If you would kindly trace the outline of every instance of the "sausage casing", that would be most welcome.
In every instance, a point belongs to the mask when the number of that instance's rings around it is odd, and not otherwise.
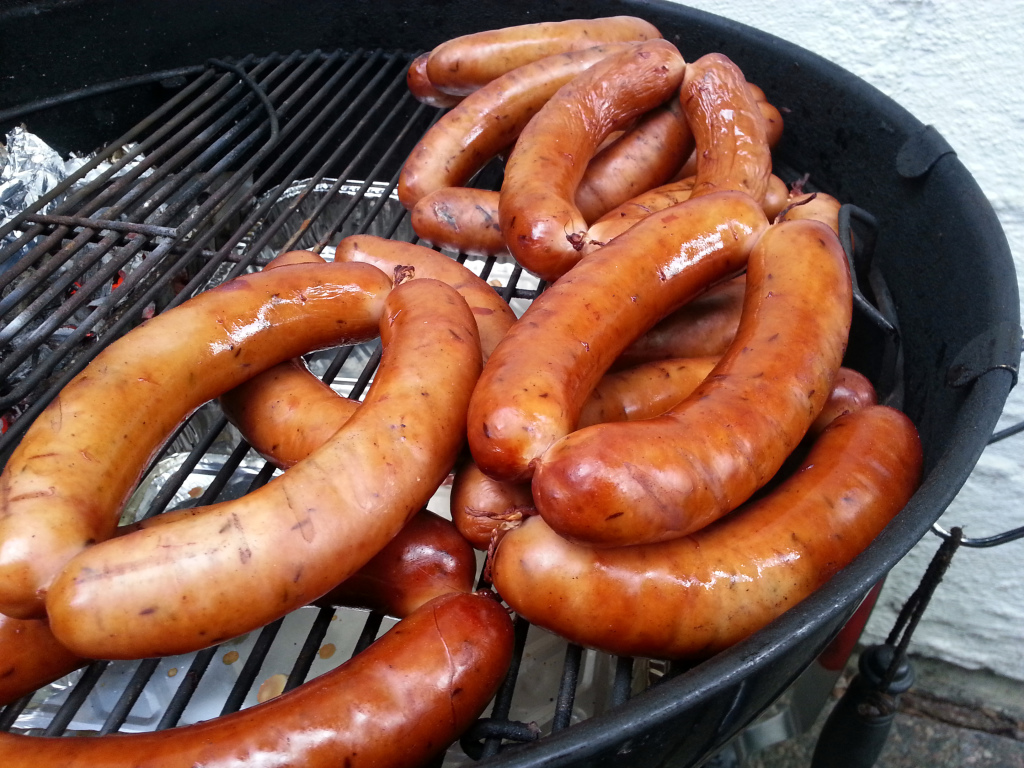
[[[67,650],[53,635],[45,619],[14,619],[0,614],[0,708],[89,663],[89,661]]]
[[[510,250],[522,266],[548,281],[557,279],[580,260],[588,224],[575,204],[576,191],[586,168],[607,135],[628,122],[663,103],[679,87],[686,64],[674,46],[663,40],[652,40],[595,65],[561,89],[540,110],[522,132],[506,164],[499,205],[500,224]]]
[[[391,279],[369,265],[295,264],[270,272],[245,275],[199,295],[137,327],[102,351],[93,362],[67,385],[28,430],[0,477],[0,612],[21,618],[40,617],[48,585],[69,559],[89,545],[112,535],[120,510],[154,454],[183,418],[202,404],[274,364],[316,349],[374,338]]]
[[[748,195],[725,191],[652,214],[609,245],[592,254],[538,297],[495,349],[482,374],[470,403],[468,437],[471,452],[482,470],[496,479],[522,482],[533,474],[533,464],[551,445],[576,427],[581,409],[594,386],[626,346],[666,314],[743,269],[750,249],[768,225],[762,210]]]
[[[231,768],[242,765],[287,768],[419,768],[444,751],[482,713],[507,673],[513,648],[513,628],[505,608],[488,595],[468,593],[438,597],[402,621],[365,650],[342,665],[262,704],[197,724],[154,732],[88,737],[47,738],[0,733],[0,761],[7,768],[61,765],[65,768]]]
[[[605,549],[571,543],[556,534],[541,518],[531,517],[500,540],[493,560],[492,575],[496,590],[518,614],[577,643],[616,654],[645,657],[702,659],[726,648],[754,632],[817,589],[861,552],[905,505],[918,485],[921,468],[921,446],[914,426],[903,414],[883,406],[872,406],[836,420],[816,442],[800,470],[767,496],[744,506],[701,531],[664,543]]]
[[[688,398],[661,417],[640,422],[595,425],[578,431],[556,442],[538,461],[531,486],[538,510],[553,529],[567,538],[600,546],[616,546],[663,541],[696,531],[741,504],[777,472],[824,406],[845,352],[852,314],[852,292],[846,256],[834,233],[818,221],[795,221],[772,225],[750,253],[743,311],[735,340],[707,380]]]
[[[96,545],[77,556],[60,575],[48,596],[47,609],[53,633],[71,650],[95,658],[134,658],[171,655],[205,647],[254,629],[322,596],[368,561],[421,509],[446,477],[463,442],[467,401],[482,364],[475,320],[464,299],[452,288],[436,280],[413,279],[389,293],[380,326],[384,352],[374,382],[359,409],[329,442],[265,486],[241,498],[207,507],[187,519],[134,532]]]
[[[583,49],[606,43],[643,41],[662,37],[656,27],[641,19],[627,16],[581,19],[520,25],[475,33],[455,38],[436,47],[429,55],[427,70],[430,80],[441,90],[453,94],[466,95],[512,70],[545,57]]]

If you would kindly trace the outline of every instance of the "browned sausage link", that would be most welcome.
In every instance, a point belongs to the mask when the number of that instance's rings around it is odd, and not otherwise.
[[[691,394],[717,364],[719,357],[696,357],[651,362],[605,375],[598,383],[581,411],[578,427],[582,428],[593,424],[641,420],[661,415]]]
[[[121,508],[156,450],[184,417],[205,402],[275,364],[315,349],[374,338],[391,279],[369,265],[296,264],[270,272],[247,275],[199,295],[143,324],[109,346],[64,389],[28,430],[0,477],[0,612],[23,618],[41,616],[47,586],[69,559],[89,545],[111,536]]]
[[[839,227],[839,211],[842,205],[837,199],[825,193],[818,192],[814,193],[798,193],[789,197],[786,205],[777,215],[776,220],[783,221],[804,219],[820,221],[825,224],[838,235]]]
[[[659,415],[690,394],[716,364],[717,358],[700,358],[688,360],[659,361],[604,376],[594,389],[581,411],[579,427],[609,421],[637,420]],[[529,484],[497,481],[487,476],[471,461],[464,461],[456,471],[451,494],[451,516],[458,530],[476,549],[487,550],[496,532],[514,526],[522,519],[522,509],[534,506]]]
[[[452,520],[462,537],[478,550],[486,551],[491,543],[496,529],[517,523],[522,519],[521,508],[533,506],[529,483],[512,483],[495,480],[484,474],[474,462],[467,457],[456,470],[451,490],[450,509]]]
[[[462,187],[492,158],[512,144],[529,121],[562,86],[599,61],[629,49],[631,44],[610,44],[543,58],[509,72],[472,95],[442,117],[428,130],[409,155],[400,174],[398,188],[399,201],[410,210],[423,197],[444,187]]]
[[[498,219],[498,192],[464,187],[446,187],[437,190],[420,199],[411,210],[410,223],[417,236],[427,244],[456,251],[469,255],[486,256],[498,254],[507,250]]]
[[[808,436],[818,436],[834,421],[839,417],[877,404],[877,395],[873,386],[867,377],[853,369],[842,367],[837,374],[828,399],[824,407],[809,429]]]
[[[360,262],[373,265],[391,274],[397,266],[412,266],[416,277],[440,280],[454,288],[466,301],[476,321],[484,362],[516,320],[515,313],[490,285],[456,260],[425,247],[369,235],[353,235],[343,239],[336,248],[335,260],[345,262]]]
[[[467,437],[474,457],[483,471],[499,480],[522,481],[532,476],[532,465],[549,446],[576,427],[581,407],[597,382],[626,346],[663,316],[705,291],[708,287],[742,270],[751,247],[768,225],[763,213],[748,195],[726,192],[678,205],[649,216],[613,242],[588,257],[537,298],[494,351],[472,396]]]
[[[897,411],[877,405],[839,419],[818,439],[803,467],[769,496],[745,506],[697,533],[668,542],[624,548],[599,549],[567,542],[536,516],[502,538],[492,564],[494,587],[519,615],[576,643],[612,653],[639,657],[701,659],[709,656],[745,638],[815,591],[863,550],[908,501],[919,481],[922,449],[912,422]]]
[[[435,597],[452,592],[470,592],[473,588],[477,568],[473,549],[450,521],[423,509],[373,558],[349,578],[315,602],[320,605],[333,605],[363,608],[402,618]]]
[[[693,136],[685,119],[672,108],[662,107],[645,114],[635,126],[616,141],[596,154],[590,163],[577,189],[575,199],[576,205],[587,222],[593,222],[609,211],[641,193],[667,183],[694,149]]]
[[[551,447],[538,462],[531,487],[538,510],[555,531],[569,538],[603,547],[664,541],[696,531],[741,504],[777,472],[824,406],[846,349],[852,313],[852,292],[846,258],[836,236],[820,222],[800,221],[776,224],[765,233],[750,255],[743,312],[735,340],[708,379],[689,397],[662,417],[638,422],[597,425],[572,433]]]
[[[696,142],[697,177],[692,196],[698,197],[714,191],[735,190],[746,192],[760,203],[764,198],[772,165],[764,118],[748,87],[743,74],[735,64],[722,54],[712,53],[688,65],[681,92],[681,103]]]
[[[480,348],[474,318],[464,300],[453,288],[433,279],[413,279],[395,288],[386,299],[380,330],[385,352],[373,383],[358,411],[329,442],[265,486],[237,500],[206,507],[190,518],[131,533],[96,545],[76,557],[55,581],[46,602],[52,630],[63,644],[82,655],[103,658],[135,658],[176,654],[205,647],[254,629],[320,597],[367,562],[421,509],[446,477],[463,442],[468,397],[480,371]]]
[[[16,619],[0,615],[0,706],[4,706],[89,663],[89,661],[67,650],[53,635],[45,619]]]
[[[197,724],[153,732],[93,737],[46,738],[0,733],[0,762],[7,768],[61,765],[65,768],[233,768],[240,765],[315,768],[402,768],[427,764],[446,749],[481,714],[506,675],[513,650],[513,628],[505,608],[486,594],[455,594],[432,600],[347,663],[265,703]]]
[[[696,177],[689,176],[649,190],[629,200],[603,215],[588,228],[583,249],[584,254],[590,253],[621,234],[650,213],[684,202],[690,198]],[[789,189],[782,180],[773,174],[769,177],[768,188],[762,207],[768,220],[773,220],[789,202]]]
[[[662,37],[657,28],[642,19],[626,16],[528,24],[481,32],[458,37],[439,45],[430,53],[427,68],[430,79],[439,89],[452,94],[467,95],[512,70],[549,56],[585,49],[600,44],[643,41]]]
[[[410,91],[417,100],[432,107],[441,108],[447,108],[455,106],[461,101],[462,97],[445,93],[439,90],[430,82],[426,68],[429,53],[423,53],[410,63],[407,73],[407,84]]]
[[[499,206],[501,228],[509,249],[523,267],[549,281],[557,279],[579,261],[588,224],[575,205],[576,191],[588,164],[605,137],[623,124],[663,103],[678,88],[686,64],[673,45],[661,39],[633,46],[629,51],[597,64],[558,91],[525,127],[506,165]]]
[[[300,359],[284,362],[222,395],[219,401],[225,415],[257,452],[280,468],[291,467],[329,439],[357,409],[359,402],[340,396],[308,370]]]
[[[756,105],[764,121],[766,139],[769,149],[774,148],[781,139],[784,128],[784,123],[781,112],[774,106],[768,102],[763,100],[757,100]]]
[[[666,317],[626,348],[615,363],[616,367],[632,366],[645,362],[674,358],[719,357],[726,351],[735,337],[742,311],[746,285],[745,274],[715,286]]]

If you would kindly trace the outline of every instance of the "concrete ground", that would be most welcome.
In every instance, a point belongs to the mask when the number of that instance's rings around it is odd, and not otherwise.
[[[1024,768],[1024,683],[999,677],[988,672],[964,670],[942,662],[916,658],[912,660],[916,676],[915,684],[901,699],[900,708],[875,768],[960,768]],[[730,763],[737,768],[809,768],[820,728],[856,670],[851,662],[833,692],[833,696],[808,732],[766,748],[743,761],[729,760],[718,762],[723,768]]]

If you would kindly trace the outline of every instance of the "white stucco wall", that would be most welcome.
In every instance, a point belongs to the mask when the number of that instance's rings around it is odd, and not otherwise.
[[[871,83],[943,135],[978,182],[995,209],[1014,255],[1019,289],[1024,296],[1024,77],[1024,0],[989,0],[983,3],[958,0],[870,0],[838,4],[807,0],[774,3],[761,0],[688,0],[687,5],[759,28],[822,55]],[[990,550],[960,550],[913,639],[913,652],[946,660],[967,668],[984,668],[1024,681],[1024,540]],[[967,536],[983,536],[1024,524],[1024,437],[1023,433],[988,448],[971,478],[940,522],[945,526],[962,525]],[[889,631],[896,611],[917,585],[939,541],[929,535],[893,570],[868,629],[867,642],[881,641]],[[999,427],[1024,420],[1024,382],[1011,395]],[[746,75],[756,83],[756,72]]]

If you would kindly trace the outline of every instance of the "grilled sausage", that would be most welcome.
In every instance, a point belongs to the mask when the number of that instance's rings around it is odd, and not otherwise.
[[[489,284],[460,263],[449,257],[425,247],[369,235],[353,235],[343,239],[336,248],[335,260],[346,262],[360,262],[373,265],[390,274],[399,266],[413,267],[415,277],[440,280],[454,288],[467,301],[477,325],[484,362],[516,320],[516,314]]]
[[[663,40],[652,40],[595,65],[558,91],[525,127],[506,164],[499,205],[500,223],[507,245],[522,266],[546,280],[555,280],[580,260],[588,223],[574,204],[577,188],[590,160],[609,133],[664,102],[679,87],[686,64],[673,45]]]
[[[853,369],[842,367],[838,371],[829,396],[822,410],[809,429],[807,435],[813,437],[819,435],[834,421],[839,417],[877,404],[877,395],[873,386],[867,377]]]
[[[534,462],[556,441],[576,427],[581,407],[595,385],[627,345],[665,315],[712,286],[743,269],[750,249],[768,225],[763,213],[748,195],[725,191],[652,214],[604,248],[591,255],[534,301],[492,354],[470,401],[468,438],[473,457],[485,473],[499,480],[522,481],[532,476]]]
[[[4,706],[89,663],[89,661],[67,650],[53,635],[45,619],[16,619],[0,615],[0,706]]]
[[[746,192],[759,202],[764,199],[772,166],[765,121],[741,71],[724,55],[712,52],[687,66],[681,93],[681,103],[696,142],[697,178],[691,195],[696,198],[714,191],[731,190]]]
[[[424,53],[417,57],[411,62],[407,72],[407,86],[415,98],[420,102],[436,108],[449,108],[455,106],[461,101],[463,97],[447,94],[439,90],[431,83],[427,74],[426,66],[429,53]]]
[[[472,592],[477,566],[473,549],[450,521],[427,510],[422,510],[376,555],[353,575],[315,602],[320,605],[332,605],[363,608],[402,618],[433,598],[453,592]]]
[[[436,280],[414,279],[395,288],[387,297],[380,328],[384,351],[375,380],[358,411],[329,442],[265,486],[237,500],[210,506],[188,519],[135,532],[93,546],[70,562],[49,591],[47,609],[53,633],[71,650],[89,657],[130,658],[171,655],[205,647],[247,632],[316,599],[356,571],[391,540],[414,513],[421,509],[450,471],[462,443],[468,397],[480,371],[480,349],[474,317],[463,298],[452,288]]]
[[[0,477],[0,612],[20,618],[41,617],[47,589],[60,569],[81,550],[112,535],[120,510],[157,449],[183,418],[200,405],[272,365],[314,349],[373,338],[391,279],[368,265],[295,265],[283,269],[243,276],[203,293],[143,324],[109,346],[61,392],[28,430]]]
[[[641,422],[596,425],[573,433],[552,446],[538,462],[531,487],[538,511],[557,533],[571,539],[604,547],[664,541],[696,531],[740,505],[775,474],[823,408],[846,349],[852,313],[852,291],[846,257],[834,233],[818,221],[794,221],[772,225],[750,254],[743,312],[735,340],[710,376],[692,395],[663,416]],[[698,198],[679,207],[684,208],[705,198]]]
[[[513,628],[505,608],[486,594],[455,594],[435,599],[402,621],[364,651],[337,668],[267,702],[205,722],[156,732],[90,737],[48,738],[0,733],[0,762],[7,768],[61,765],[67,768],[226,768],[243,765],[288,768],[361,768],[415,768],[441,754],[482,713],[508,671],[513,647]]]
[[[901,413],[880,405],[837,419],[817,441],[801,469],[769,495],[688,536],[663,543],[607,549],[594,548],[565,541],[536,516],[502,537],[492,562],[492,581],[503,599],[521,616],[574,642],[615,654],[660,658],[703,659],[745,638],[815,591],[860,553],[911,498],[921,472],[921,448],[914,425]]]
[[[805,219],[820,221],[825,224],[838,235],[839,229],[839,211],[842,205],[837,199],[825,193],[817,192],[813,193],[797,193],[789,196],[786,205],[776,217],[778,221]]]
[[[483,551],[488,550],[496,530],[518,523],[522,518],[521,509],[534,507],[529,483],[514,483],[495,480],[483,473],[475,463],[467,457],[455,471],[450,498],[450,512],[454,525],[464,539],[474,548]]]
[[[494,255],[507,251],[498,218],[498,192],[464,187],[443,187],[421,198],[413,207],[410,216],[410,223],[419,238],[427,244],[460,252],[467,255],[484,256]]]
[[[526,124],[561,87],[601,60],[630,49],[630,44],[609,44],[542,58],[511,71],[466,98],[463,102],[439,119],[423,136],[409,155],[399,175],[398,194],[400,202],[410,210],[425,196],[445,187],[462,187],[492,158],[515,142]]]
[[[674,107],[674,98],[670,106],[660,107],[642,116],[635,126],[614,142],[597,153],[590,162],[576,191],[575,204],[587,222],[593,222],[617,206],[643,192],[664,184],[674,175],[694,149],[694,139],[686,121]]]
[[[626,16],[534,23],[475,33],[455,38],[436,47],[429,55],[427,72],[431,82],[444,92],[459,95],[466,95],[514,69],[549,56],[580,50],[606,43],[643,41],[662,37],[657,28],[642,19]]]
[[[741,275],[714,287],[669,315],[627,347],[616,361],[615,368],[634,366],[641,363],[676,358],[721,357],[735,338],[741,315],[746,287],[746,275]]]

